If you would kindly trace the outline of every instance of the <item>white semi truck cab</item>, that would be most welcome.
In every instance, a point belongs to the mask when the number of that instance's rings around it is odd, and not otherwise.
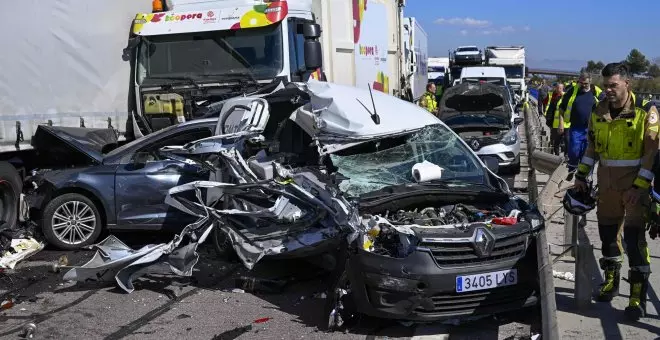
[[[513,89],[515,94],[519,96],[521,100],[525,100],[527,96],[527,87],[525,81],[525,69],[526,63],[525,48],[522,46],[490,46],[485,48],[486,65],[503,67],[510,85]]]
[[[134,88],[134,110],[137,114],[134,126],[146,133],[208,114],[207,105],[251,91],[279,79],[287,81],[303,81],[313,78],[324,80],[321,69],[323,56],[320,43],[321,27],[316,23],[312,8],[312,0],[283,0],[279,1],[263,0],[186,0],[170,1],[154,0],[152,13],[139,13],[135,17],[126,53],[133,62],[131,83]]]

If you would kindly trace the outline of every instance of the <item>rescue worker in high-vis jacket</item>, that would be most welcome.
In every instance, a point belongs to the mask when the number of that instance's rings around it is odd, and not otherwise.
[[[557,124],[560,134],[566,134],[568,166],[570,172],[574,172],[585,151],[587,142],[587,132],[588,122],[594,109],[600,100],[604,99],[604,94],[600,88],[591,83],[591,74],[584,72],[579,77],[578,84],[570,89],[566,92],[557,108],[555,115],[555,120],[559,120]]]
[[[426,87],[426,92],[422,96],[419,101],[419,105],[437,116],[437,107],[438,109],[436,98],[436,85],[433,83],[428,83]]]
[[[560,155],[560,149],[562,142],[566,140],[565,135],[559,132],[558,126],[559,124],[559,120],[556,116],[556,112],[558,107],[561,103],[562,98],[564,94],[564,83],[557,83],[554,90],[550,93],[551,97],[549,98],[548,103],[546,110],[546,123],[551,129],[551,136],[552,153],[556,155]]]
[[[586,181],[596,162],[599,162],[597,179],[598,185],[597,215],[599,233],[602,244],[602,257],[599,264],[604,271],[605,280],[599,289],[598,301],[610,301],[618,295],[622,257],[621,231],[626,245],[630,270],[627,277],[631,287],[628,305],[625,310],[625,315],[632,320],[637,320],[646,314],[646,294],[650,269],[650,259],[648,247],[645,238],[645,216],[649,208],[649,189],[654,176],[652,169],[655,157],[659,147],[658,136],[659,129],[658,112],[655,106],[636,105],[637,101],[630,89],[632,75],[627,66],[621,63],[613,63],[605,66],[602,73],[607,100],[600,102],[592,114],[588,124],[588,143],[586,151],[578,167],[575,184],[576,189],[583,191],[588,189]]]

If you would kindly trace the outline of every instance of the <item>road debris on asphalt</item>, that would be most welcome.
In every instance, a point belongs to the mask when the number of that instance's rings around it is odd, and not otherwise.
[[[575,277],[573,273],[569,272],[562,272],[553,270],[553,277],[572,282],[575,281]]]
[[[19,261],[23,260],[35,254],[43,249],[45,245],[44,243],[38,241],[32,237],[26,238],[17,238],[11,239],[9,246],[4,250],[2,251],[0,259],[0,268],[5,269],[13,269]]]

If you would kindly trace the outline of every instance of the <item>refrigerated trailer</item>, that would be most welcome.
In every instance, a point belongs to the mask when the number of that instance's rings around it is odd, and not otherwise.
[[[428,82],[428,36],[419,23],[419,21],[412,17],[405,17],[401,28],[402,36],[402,74],[401,83],[403,95],[410,101],[417,102],[426,91],[426,85]]]
[[[4,221],[12,227],[16,222],[16,211],[23,178],[29,170],[45,166],[43,158],[32,149],[31,138],[41,124],[81,128],[100,128],[113,131],[119,142],[140,137],[153,131],[207,114],[209,104],[247,93],[280,81],[304,81],[311,78],[374,89],[401,97],[401,64],[399,58],[401,39],[400,29],[404,0],[355,0],[349,1],[287,0],[118,0],[110,2],[92,2],[84,0],[66,0],[47,2],[9,0],[0,3],[4,13],[26,13],[40,20],[25,20],[24,16],[8,16],[0,24],[1,31],[13,33],[3,35],[2,42],[5,51],[0,58],[3,71],[0,75],[0,212],[0,229]]]
[[[491,66],[496,66],[503,67],[505,70],[507,78],[516,95],[520,97],[521,100],[525,100],[527,96],[527,86],[525,80],[525,72],[526,58],[524,46],[489,46],[485,48],[485,64]]]

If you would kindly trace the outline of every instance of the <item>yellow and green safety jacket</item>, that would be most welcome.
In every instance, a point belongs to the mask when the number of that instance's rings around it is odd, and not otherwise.
[[[648,189],[653,179],[652,167],[659,146],[658,133],[660,128],[657,109],[641,98],[635,98],[634,93],[630,92],[630,97],[627,105],[617,117],[612,120],[608,102],[599,103],[590,118],[588,130],[588,144],[584,155],[578,167],[576,177],[583,180],[589,175],[597,160],[600,164],[598,178],[599,186],[620,190],[625,190],[633,186],[644,189]]]
[[[576,97],[578,92],[577,87],[573,87],[571,96],[568,101],[566,110],[563,115],[564,125],[565,130],[566,129],[570,128],[570,114]],[[559,108],[563,100],[563,96],[557,104],[557,108],[554,113],[553,128],[558,128],[560,121],[559,112],[560,112]],[[597,86],[593,86],[592,90],[594,94],[596,105],[598,105],[600,96],[603,91]]]
[[[547,111],[552,100],[553,95],[554,91],[549,91],[547,95],[548,100],[546,104],[545,103],[544,111],[544,115],[548,116],[547,115]]]
[[[435,114],[437,109],[437,100],[436,102],[435,94],[427,91],[422,96],[419,101],[419,105],[428,111]]]

